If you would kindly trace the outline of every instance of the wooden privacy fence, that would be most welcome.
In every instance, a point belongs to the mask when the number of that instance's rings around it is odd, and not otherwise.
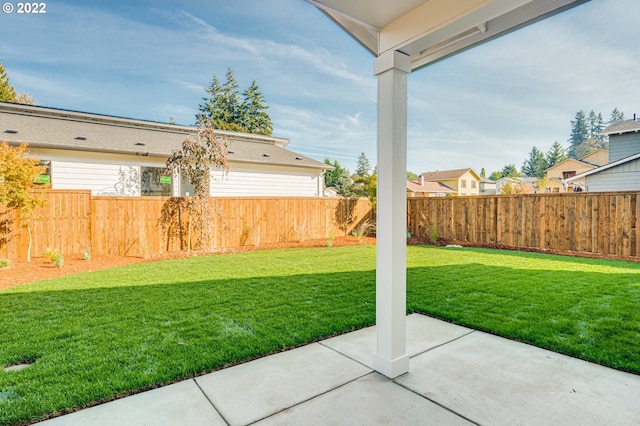
[[[528,248],[551,249],[625,256],[640,257],[640,192],[617,192],[611,193],[533,194],[465,197],[444,197],[410,198],[408,202],[408,229],[411,234],[420,237],[434,237],[477,244],[492,244]]]
[[[108,254],[130,256],[145,256],[171,251],[187,250],[189,242],[194,249],[213,249],[320,238],[350,234],[356,228],[371,217],[371,207],[367,199],[315,198],[308,197],[215,198],[211,205],[211,214],[206,226],[210,236],[204,247],[199,238],[199,230],[194,226],[187,210],[181,208],[176,211],[171,223],[161,222],[161,214],[171,202],[185,198],[92,196],[89,191],[46,190],[41,193],[47,201],[46,205],[38,210],[31,226],[33,239],[32,257],[40,257],[47,248],[54,248],[66,255],[79,255],[86,251],[94,255]],[[26,260],[28,239],[27,230],[17,223],[16,211],[7,211],[0,205],[0,258],[15,260]],[[190,231],[193,237],[188,241]]]

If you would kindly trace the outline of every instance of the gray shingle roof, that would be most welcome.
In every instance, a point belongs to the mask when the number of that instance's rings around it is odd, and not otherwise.
[[[606,127],[601,133],[603,135],[619,134],[631,132],[636,132],[640,131],[640,120],[633,119],[629,120],[620,121],[613,123]]]
[[[32,147],[76,150],[166,157],[179,148],[183,140],[197,131],[195,127],[168,124],[35,106],[0,102],[0,141],[6,141],[13,144],[26,143]],[[216,130],[216,134],[227,138],[229,151],[228,162],[233,163],[247,163],[292,166],[319,169],[329,169],[333,167],[286,149],[289,140],[249,134]]]

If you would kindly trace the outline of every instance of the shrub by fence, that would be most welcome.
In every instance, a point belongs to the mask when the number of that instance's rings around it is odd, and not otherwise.
[[[78,255],[88,250],[95,255],[109,254],[131,256],[145,256],[170,251],[187,250],[190,242],[192,248],[223,248],[328,237],[330,233],[336,236],[349,234],[360,224],[371,217],[371,207],[367,199],[309,198],[304,197],[218,198],[213,200],[210,226],[211,236],[204,247],[195,234],[187,211],[178,212],[173,223],[163,225],[161,219],[162,208],[172,199],[161,197],[129,197],[91,196],[89,191],[48,190],[42,192],[48,203],[38,210],[32,229],[34,238],[32,256],[41,256],[48,246],[68,255]],[[16,221],[15,212],[6,212],[0,205],[0,258],[22,260],[26,259],[27,233]],[[194,232],[189,242],[189,232]]]
[[[528,248],[551,249],[625,256],[640,256],[640,192],[617,192],[609,193],[533,194],[466,197],[442,197],[410,198],[408,202],[408,230],[413,235],[425,238],[431,236],[475,244],[492,244]]]

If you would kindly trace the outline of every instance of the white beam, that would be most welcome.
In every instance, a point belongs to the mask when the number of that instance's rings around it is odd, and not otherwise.
[[[376,292],[376,315],[377,347],[373,357],[373,368],[387,377],[394,378],[409,371],[409,358],[406,352],[406,176],[407,150],[407,75],[411,69],[411,57],[397,51],[387,51],[374,61],[374,72],[378,79],[378,172],[377,195]]]

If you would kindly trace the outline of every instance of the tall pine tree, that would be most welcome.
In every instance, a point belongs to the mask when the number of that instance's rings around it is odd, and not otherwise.
[[[522,174],[528,177],[535,177],[539,178],[543,177],[547,168],[547,161],[544,154],[538,148],[534,146],[531,151],[528,159],[524,163],[521,170]]]
[[[265,103],[264,97],[255,80],[243,93],[242,102],[240,99],[239,86],[233,74],[233,70],[228,68],[225,84],[221,84],[215,73],[210,84],[204,91],[209,95],[201,99],[205,102],[199,105],[199,110],[211,123],[213,127],[217,129],[257,134],[271,136],[273,131],[270,117],[266,111],[268,107]]]
[[[555,141],[547,152],[546,155],[547,164],[548,168],[556,165],[567,159],[566,149],[557,141]]]
[[[589,132],[586,115],[585,115],[584,111],[581,110],[576,113],[575,119],[571,121],[571,125],[572,129],[569,141],[570,147],[569,145],[568,156],[571,158],[578,158],[578,147],[584,142],[588,139]]]
[[[624,114],[624,112],[617,109],[619,108],[615,107],[614,106],[614,110],[611,113],[610,119],[608,123],[611,124],[619,121],[623,121],[625,119]]]
[[[371,168],[370,163],[364,152],[360,152],[362,153],[358,156],[357,163],[356,174],[361,177],[364,177],[369,176],[369,172],[370,168]]]
[[[241,106],[241,124],[245,131],[249,133],[270,136],[272,135],[272,125],[270,117],[266,111],[269,107],[265,105],[264,97],[254,79],[252,83],[243,93],[244,97]]]

